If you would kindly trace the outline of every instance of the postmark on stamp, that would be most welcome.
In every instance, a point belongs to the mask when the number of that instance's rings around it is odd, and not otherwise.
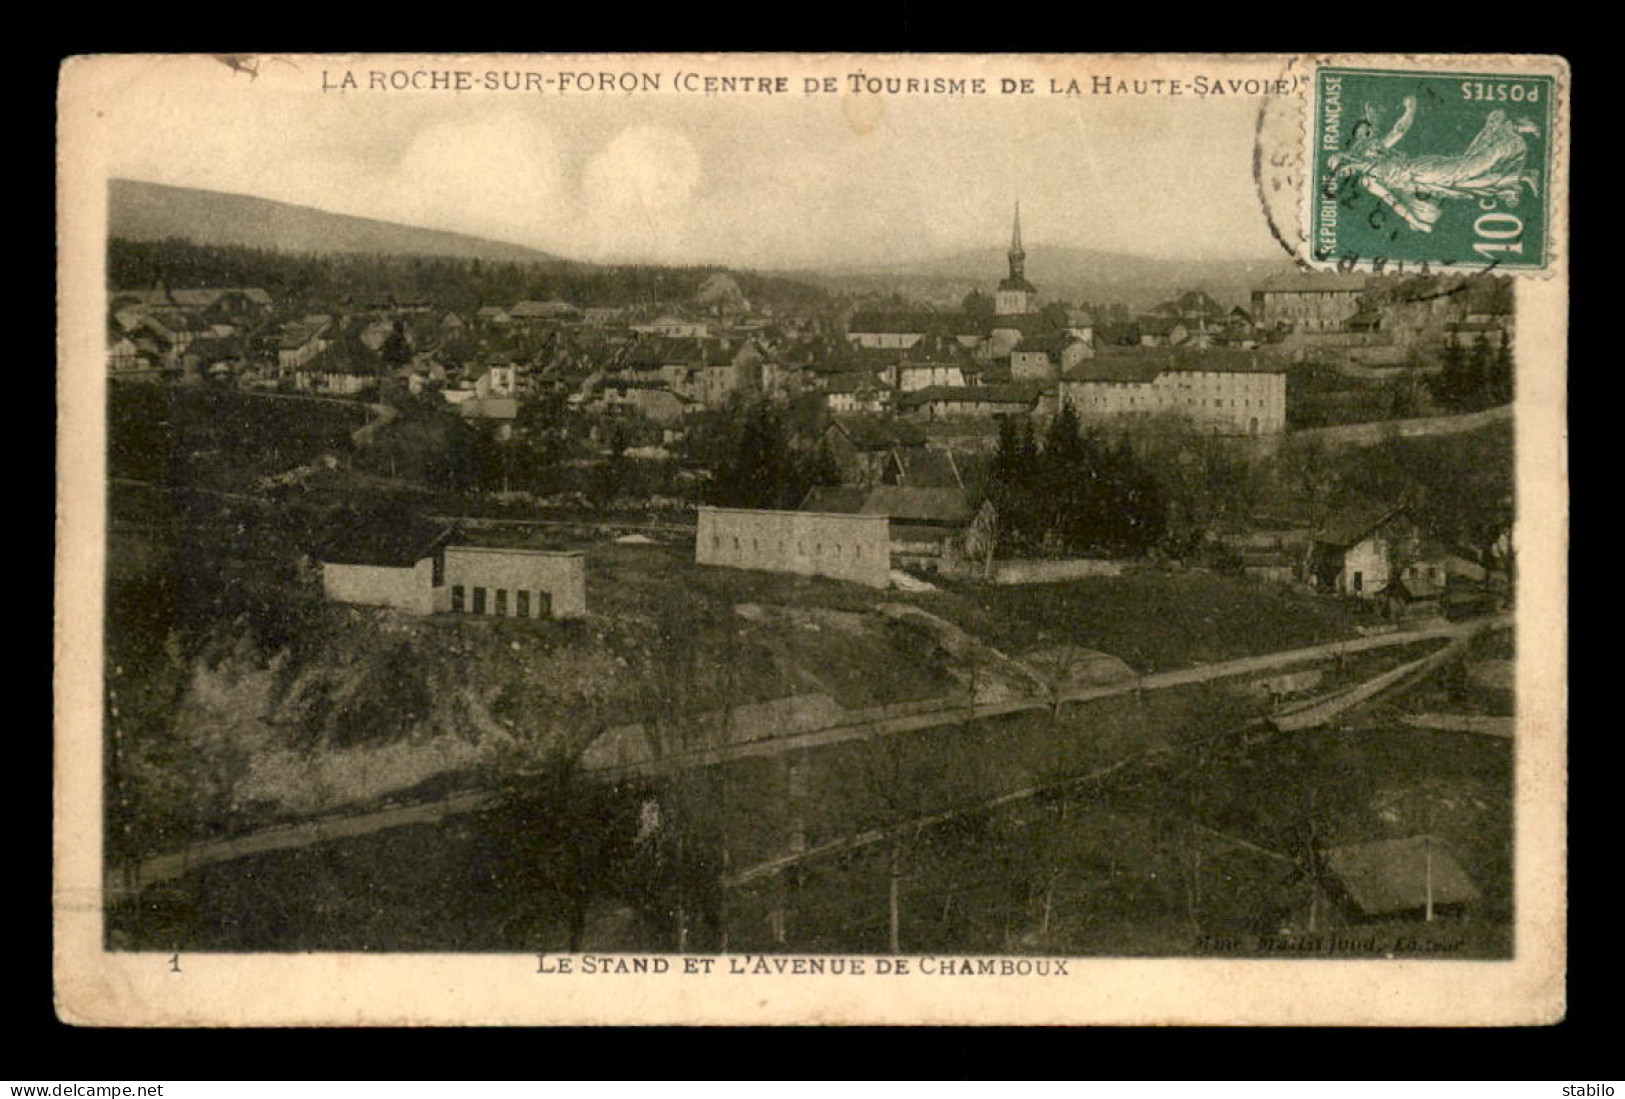
[[[1320,268],[1379,270],[1391,267],[1543,272],[1552,262],[1551,156],[1557,82],[1553,75],[1322,67],[1313,82],[1305,216],[1309,262]]]

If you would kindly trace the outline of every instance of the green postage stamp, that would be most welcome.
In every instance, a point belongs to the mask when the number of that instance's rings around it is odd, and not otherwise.
[[[1551,169],[1557,82],[1552,75],[1323,67],[1315,73],[1309,159],[1312,189],[1307,210],[1310,260],[1314,265],[1349,270],[1419,269],[1546,270],[1552,261]]]

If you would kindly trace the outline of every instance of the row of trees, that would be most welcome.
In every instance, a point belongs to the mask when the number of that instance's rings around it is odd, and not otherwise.
[[[690,455],[708,457],[715,476],[706,495],[709,503],[730,507],[780,509],[795,509],[813,486],[840,484],[840,473],[829,450],[803,429],[798,431],[790,414],[765,400],[728,406],[690,450]]]
[[[692,423],[673,460],[653,461],[632,457],[631,448],[662,443],[660,426],[644,419],[611,416],[591,417],[571,412],[562,393],[538,393],[522,399],[511,439],[498,439],[493,428],[461,420],[428,398],[396,395],[393,402],[400,416],[356,460],[373,473],[455,491],[521,491],[544,495],[579,492],[600,507],[620,498],[656,495],[683,495],[723,506],[794,509],[812,487],[841,482],[833,457],[817,439],[818,420],[803,409],[781,408],[761,400],[738,400]]]
[[[249,286],[265,288],[275,299],[317,303],[372,299],[387,296],[428,298],[437,308],[469,311],[483,304],[500,304],[526,299],[561,299],[580,304],[615,306],[693,299],[721,268],[633,265],[603,266],[562,261],[530,263],[441,256],[340,253],[307,254],[241,246],[200,244],[177,236],[154,242],[115,238],[108,240],[108,284],[117,288],[149,287],[162,280],[172,287]],[[748,300],[794,311],[828,307],[829,295],[819,287],[792,279],[752,272],[731,272],[733,283]]]
[[[1435,400],[1450,411],[1467,412],[1509,403],[1512,399],[1515,368],[1509,335],[1504,330],[1494,343],[1482,334],[1467,348],[1455,340],[1448,342],[1441,353],[1442,371],[1431,381],[1430,390]]]
[[[1085,431],[1069,401],[1052,420],[1040,446],[1029,422],[1002,421],[998,447],[990,472],[988,494],[998,513],[1002,544],[1015,552],[1063,551],[1141,554],[1159,542],[1166,528],[1167,500],[1155,473],[1137,458],[1126,439],[1113,443],[1101,431]]]

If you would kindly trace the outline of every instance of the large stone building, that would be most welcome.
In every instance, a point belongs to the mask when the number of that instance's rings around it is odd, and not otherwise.
[[[451,613],[498,617],[537,618],[579,617],[586,614],[585,559],[581,552],[480,544],[481,539],[450,528],[422,523],[405,523],[347,532],[334,540],[319,553],[323,591],[329,601],[394,609],[416,615]]]
[[[581,551],[569,551],[459,544],[447,546],[444,551],[444,583],[437,595],[437,610],[466,614],[524,618],[556,618],[579,617],[586,614],[585,559]]]
[[[1278,365],[1249,352],[1211,350],[1185,353],[1172,349],[1138,349],[1103,355],[1077,363],[1060,381],[1060,395],[1083,419],[1104,418],[1123,420],[1181,419],[1198,432],[1237,435],[1272,435],[1286,430],[1286,374]]]
[[[1044,415],[1052,411],[1053,400],[1047,400],[1041,384],[1035,383],[1001,383],[991,385],[956,387],[931,387],[908,394],[899,401],[899,408],[906,414],[923,421],[967,419],[988,419],[1006,416]]]
[[[1262,328],[1285,326],[1299,332],[1339,332],[1348,330],[1350,320],[1359,313],[1370,280],[1367,275],[1324,272],[1294,273],[1273,275],[1255,288],[1252,293],[1253,319]]]
[[[442,526],[414,523],[390,523],[342,532],[318,553],[324,595],[329,601],[388,608],[422,616],[434,613],[436,589],[443,584],[443,560],[440,553],[454,532]]]
[[[801,505],[804,512],[886,517],[887,526],[891,564],[937,568],[947,543],[962,537],[974,514],[962,483],[922,485],[892,483],[869,486],[814,486]]]
[[[890,583],[890,548],[889,521],[886,515],[835,514],[815,512],[700,507],[698,514],[696,560],[698,564],[831,577],[884,588]]]

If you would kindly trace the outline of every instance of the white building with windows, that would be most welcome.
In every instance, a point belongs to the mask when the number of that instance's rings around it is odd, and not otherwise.
[[[1286,429],[1286,374],[1282,367],[1251,352],[1197,351],[1181,354],[1160,348],[1099,356],[1076,364],[1060,380],[1060,400],[1070,403],[1081,419],[1129,420],[1183,419],[1195,432],[1230,435],[1274,435]]]

